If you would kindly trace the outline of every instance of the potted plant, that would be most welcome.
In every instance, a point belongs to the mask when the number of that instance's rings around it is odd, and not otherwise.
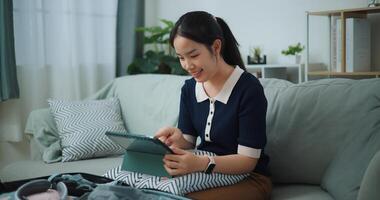
[[[250,52],[247,59],[248,59],[248,64],[266,64],[266,55],[263,55],[262,57],[262,51],[260,47],[258,46],[256,47],[251,47],[249,51],[250,51]]]
[[[152,73],[168,74],[187,75],[186,71],[182,68],[178,59],[175,55],[173,49],[169,44],[169,37],[171,29],[174,27],[174,23],[168,20],[161,19],[160,21],[165,25],[162,27],[158,26],[148,27],[141,27],[135,28],[137,32],[144,32],[144,50],[146,47],[150,47],[150,49],[144,52],[143,58],[137,58],[129,65],[127,70],[129,74]]]
[[[300,54],[304,49],[306,47],[302,46],[301,47],[301,43],[298,43],[294,45],[290,45],[289,44],[288,49],[286,49],[281,51],[282,54],[288,57],[290,56],[295,58],[295,63],[298,64],[299,64],[301,60],[301,56]]]

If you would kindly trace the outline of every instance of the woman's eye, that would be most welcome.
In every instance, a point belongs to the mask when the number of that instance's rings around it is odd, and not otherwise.
[[[183,61],[185,59],[182,57],[178,57],[179,60]]]
[[[196,55],[192,55],[191,58],[195,58],[199,55],[198,54]]]

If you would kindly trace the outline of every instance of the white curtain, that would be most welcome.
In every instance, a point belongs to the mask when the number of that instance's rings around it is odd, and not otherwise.
[[[26,120],[29,113],[34,109],[47,107],[46,98],[55,98],[75,100],[83,99],[96,91],[115,77],[115,42],[116,22],[117,0],[13,0],[14,8],[14,23],[15,39],[16,61],[20,87],[20,99],[0,103],[0,140],[13,141],[21,141]]]

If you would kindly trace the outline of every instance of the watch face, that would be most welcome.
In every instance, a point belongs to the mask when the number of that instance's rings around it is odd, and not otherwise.
[[[205,172],[207,174],[211,174],[212,173],[214,168],[215,168],[216,164],[212,163],[210,163],[207,168]]]

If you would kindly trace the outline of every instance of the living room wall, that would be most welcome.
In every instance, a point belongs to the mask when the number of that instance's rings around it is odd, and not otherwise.
[[[367,6],[367,0],[323,0],[315,1],[311,0],[273,1],[247,0],[239,0],[235,1],[225,0],[210,0],[176,1],[174,4],[172,0],[146,0],[146,25],[159,25],[159,19],[167,19],[175,21],[186,12],[196,10],[204,10],[224,19],[229,25],[235,36],[240,44],[240,49],[243,57],[246,58],[250,46],[261,46],[264,52],[267,56],[267,63],[281,63],[281,50],[285,49],[288,45],[300,42],[305,45],[306,37],[306,11],[316,11],[355,8]],[[328,63],[328,22],[327,17],[310,17],[310,61],[316,63]],[[380,38],[372,40],[372,63],[375,67],[373,68],[380,70],[380,57],[375,55],[380,53]],[[380,35],[380,17],[376,16],[369,17],[373,22],[372,35]]]

